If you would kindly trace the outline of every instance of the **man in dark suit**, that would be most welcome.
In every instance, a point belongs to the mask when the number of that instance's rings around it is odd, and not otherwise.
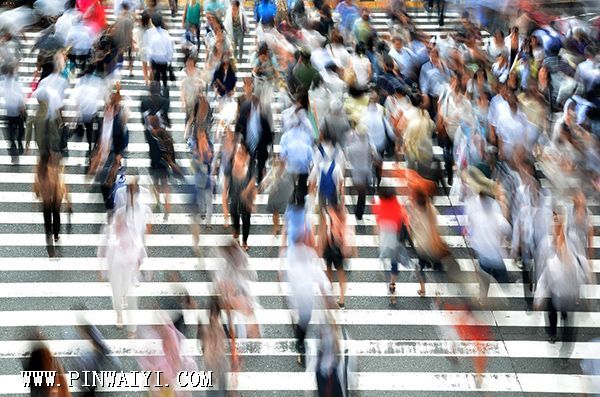
[[[264,175],[265,166],[269,156],[269,147],[273,142],[273,136],[269,121],[265,116],[260,106],[260,101],[257,96],[253,96],[251,101],[245,102],[241,107],[235,129],[236,133],[239,134],[246,143],[252,157],[252,161],[256,164],[257,170],[257,183],[260,184]]]

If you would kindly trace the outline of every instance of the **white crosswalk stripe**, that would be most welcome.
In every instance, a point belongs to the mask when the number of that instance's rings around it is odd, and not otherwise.
[[[390,307],[383,262],[378,258],[378,241],[371,200],[367,200],[367,213],[361,222],[350,216],[349,223],[357,228],[355,241],[360,256],[347,260],[347,310],[333,310],[333,318],[350,336],[344,343],[347,355],[355,357],[358,364],[349,387],[352,396],[437,395],[462,396],[478,390],[487,394],[546,396],[557,392],[573,395],[600,393],[599,379],[581,375],[578,359],[600,360],[600,345],[589,341],[600,334],[600,313],[596,310],[600,295],[599,284],[583,285],[579,293],[581,301],[569,322],[580,335],[576,343],[549,344],[545,333],[546,313],[526,311],[520,269],[512,258],[504,258],[511,283],[492,284],[489,292],[490,310],[474,310],[475,325],[490,327],[492,340],[481,342],[459,341],[443,332],[447,327],[465,325],[464,311],[454,308],[440,311],[432,298],[476,297],[479,290],[476,275],[476,266],[462,232],[466,222],[458,197],[446,195],[439,189],[433,201],[441,214],[437,220],[467,282],[458,286],[444,275],[428,270],[427,298],[420,298],[414,268],[401,267],[397,287],[398,305]],[[116,330],[116,312],[112,310],[110,285],[98,279],[106,264],[95,255],[106,219],[102,195],[92,179],[85,175],[87,143],[73,139],[68,145],[70,156],[64,159],[65,179],[75,211],[56,246],[55,257],[49,259],[37,200],[31,190],[37,158],[36,144],[32,145],[31,152],[16,159],[6,154],[10,142],[0,140],[0,375],[0,394],[13,395],[28,393],[18,372],[32,348],[31,332],[37,326],[46,334],[51,351],[62,360],[66,371],[77,369],[76,358],[91,345],[75,333],[75,326],[92,322],[105,336],[107,345],[122,362],[124,371],[138,370],[136,357],[162,354],[160,340],[137,337],[128,340],[126,330]],[[203,354],[195,337],[195,325],[208,323],[208,300],[215,293],[209,275],[224,264],[212,249],[230,241],[219,196],[213,197],[212,229],[200,237],[202,252],[198,258],[191,249],[189,204],[191,197],[184,184],[174,184],[170,199],[174,209],[167,220],[157,210],[153,215],[153,229],[146,239],[149,256],[141,266],[141,281],[133,294],[139,298],[139,310],[127,311],[123,322],[143,328],[162,323],[165,315],[174,317],[182,313],[188,328],[188,339],[182,341],[182,354],[193,358],[201,368]],[[250,286],[261,307],[255,313],[262,330],[262,339],[238,339],[237,350],[245,362],[232,385],[245,396],[297,396],[316,391],[314,368],[318,346],[317,331],[311,330],[307,340],[308,361],[306,370],[297,366],[291,313],[286,303],[288,284],[279,280],[281,236],[271,235],[273,216],[266,214],[267,194],[257,195],[258,213],[252,215],[249,268],[257,272],[258,280]],[[141,61],[134,60],[133,77],[123,76],[122,89],[125,105],[131,109],[128,127],[131,134],[126,165],[140,169],[140,184],[150,186],[148,148],[144,138],[139,105],[147,92],[142,79]],[[189,168],[188,147],[183,141],[184,117],[178,83],[170,82],[172,132],[179,164]],[[40,33],[25,31],[23,43],[25,49],[18,70],[26,92],[30,91],[37,54],[29,52]],[[460,21],[457,12],[448,12],[445,27],[437,27],[436,18],[422,11],[413,15],[417,28],[432,36],[453,30]],[[251,75],[249,55],[256,45],[256,25],[249,10],[250,32],[244,40],[245,58],[238,66],[237,92],[242,92],[242,77]],[[182,67],[180,13],[174,23],[165,11],[165,20],[176,43],[175,67]],[[406,183],[394,178],[395,163],[385,160],[382,185],[400,188],[402,200],[406,198]],[[470,359],[482,355],[490,362],[478,389]],[[198,302],[198,310],[175,310],[174,301],[185,292]],[[389,17],[383,12],[372,12],[372,21],[378,33],[389,34]],[[107,388],[98,389],[108,395],[147,395],[147,388]],[[63,113],[68,124],[77,121],[76,102],[68,98]],[[280,92],[273,96],[274,125],[279,129],[282,105]],[[593,227],[600,226],[599,203],[591,198]],[[352,208],[357,199],[353,191],[345,197],[345,204]],[[592,272],[600,274],[600,260],[592,260]],[[311,323],[318,324],[324,316],[316,310]],[[28,99],[29,114],[33,114],[36,99]],[[593,237],[593,249],[600,249],[600,236]],[[558,365],[568,358],[573,358],[566,369]],[[200,60],[206,57],[205,45],[200,46]],[[173,281],[169,276],[176,271],[182,281]],[[348,170],[346,184],[352,185]],[[72,83],[65,94],[74,92]],[[110,11],[107,20],[115,21]],[[208,99],[215,104],[213,93]]]

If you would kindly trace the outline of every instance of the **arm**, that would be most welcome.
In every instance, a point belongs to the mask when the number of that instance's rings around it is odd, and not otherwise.
[[[229,184],[229,177],[225,176],[223,184],[222,203],[224,218],[225,226],[228,226],[229,222],[229,210],[228,206]]]
[[[183,14],[182,19],[182,27],[185,28],[186,20],[188,9],[188,3],[186,3]]]

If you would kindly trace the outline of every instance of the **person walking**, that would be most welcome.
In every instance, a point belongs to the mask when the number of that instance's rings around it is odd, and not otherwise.
[[[240,217],[242,226],[242,246],[245,251],[249,251],[248,238],[250,233],[251,219],[256,193],[256,182],[255,171],[250,154],[247,147],[244,143],[238,143],[229,169],[225,171],[225,175],[223,191],[223,207],[226,224],[230,214],[233,228],[233,238],[237,240],[240,234]]]
[[[63,200],[67,200],[68,210],[71,211],[71,204],[68,198],[68,190],[63,179],[60,165],[57,156],[47,153],[42,153],[37,168],[36,177],[33,186],[33,191],[38,198],[42,200],[42,204],[44,219],[44,226],[47,245],[51,245],[51,239],[54,238],[54,242],[58,242],[60,237],[61,225],[61,218],[60,213]]]
[[[147,30],[144,34],[143,41],[148,44],[147,51],[147,56],[152,68],[153,79],[156,81],[162,81],[163,89],[168,93],[168,69],[174,55],[174,45],[170,35],[165,29],[162,17],[160,13],[154,13],[151,18],[154,27]]]

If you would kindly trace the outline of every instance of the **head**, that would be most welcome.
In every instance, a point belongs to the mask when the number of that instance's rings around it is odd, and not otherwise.
[[[153,26],[155,26],[157,28],[164,28],[163,23],[162,15],[160,13],[156,12],[152,14],[151,19]]]
[[[232,0],[231,6],[232,4],[232,9],[233,11],[237,11],[239,10],[240,2],[238,0],[234,0],[233,2]]]
[[[403,48],[403,41],[401,37],[399,36],[395,36],[392,41],[393,47],[397,50],[399,50]]]
[[[144,10],[141,15],[140,19],[140,23],[142,27],[147,29],[148,28],[150,27],[150,23],[151,19],[150,15],[147,10]]]

